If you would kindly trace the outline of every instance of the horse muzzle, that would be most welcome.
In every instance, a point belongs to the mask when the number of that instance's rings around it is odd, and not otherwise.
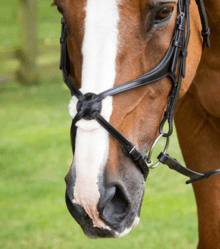
[[[81,227],[86,235],[91,238],[116,238],[124,235],[137,225],[137,220],[139,220],[140,213],[140,209],[144,192],[144,186],[139,187],[139,191],[134,191],[134,189],[126,188],[127,184],[130,186],[130,182],[126,183],[126,182],[116,177],[109,177],[107,181],[101,174],[99,177],[98,184],[99,194],[100,196],[97,204],[95,204],[89,208],[76,198],[74,196],[75,176],[73,168],[67,175],[65,179],[67,184],[66,199],[67,208],[72,216]],[[95,200],[92,198],[85,202],[90,203]],[[88,212],[88,210],[93,210],[93,212]],[[138,171],[140,175],[142,174]]]

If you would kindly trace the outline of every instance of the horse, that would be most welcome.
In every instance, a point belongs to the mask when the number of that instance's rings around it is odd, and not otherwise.
[[[72,96],[69,106],[69,111],[72,118],[71,136],[74,159],[66,178],[66,201],[69,211],[88,237],[117,238],[128,234],[139,222],[145,182],[147,178],[151,162],[145,155],[153,147],[159,136],[169,137],[172,132],[172,122],[173,114],[182,153],[188,170],[184,170],[179,163],[163,152],[159,161],[173,166],[178,171],[193,178],[192,182],[198,210],[199,234],[198,248],[220,248],[220,210],[219,206],[220,194],[219,176],[207,177],[213,174],[201,174],[194,172],[215,172],[220,163],[220,88],[218,80],[220,79],[219,45],[220,39],[220,29],[218,24],[220,19],[220,2],[216,0],[204,0],[205,9],[202,0],[139,0],[135,1],[121,0],[53,0],[59,11],[63,16],[61,43],[61,67],[63,71],[65,83],[69,86]],[[168,132],[164,132],[163,127],[166,120],[170,126]],[[209,30],[206,26],[209,21],[211,47],[209,49]]]

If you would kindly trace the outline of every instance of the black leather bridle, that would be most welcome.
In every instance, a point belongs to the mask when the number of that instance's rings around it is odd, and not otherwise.
[[[174,110],[181,84],[181,80],[185,77],[186,60],[188,44],[190,36],[190,27],[189,10],[190,0],[178,0],[178,10],[179,14],[177,18],[173,37],[169,47],[162,61],[151,71],[130,82],[114,87],[99,94],[89,93],[83,94],[76,86],[69,76],[70,66],[68,55],[66,40],[66,30],[64,20],[62,18],[62,29],[60,42],[61,44],[61,52],[60,69],[62,70],[65,83],[69,87],[72,96],[75,95],[78,100],[77,107],[77,113],[72,122],[71,132],[73,152],[75,151],[76,123],[78,121],[82,118],[88,120],[94,119],[112,135],[122,146],[123,151],[126,156],[131,158],[135,164],[139,167],[146,179],[149,172],[149,157],[147,156],[143,157],[141,153],[135,148],[134,144],[127,140],[123,135],[101,116],[102,100],[109,96],[112,96],[128,90],[147,85],[157,81],[168,76],[172,84],[172,88],[170,92],[166,111],[163,119],[160,124],[159,129],[161,136],[169,138],[173,131],[173,118]],[[212,175],[220,173],[220,169],[205,173],[197,173],[184,167],[175,159],[162,151],[158,157],[159,162],[164,164],[182,174],[191,178],[191,179],[185,183],[189,183],[207,178]],[[208,22],[203,0],[196,0],[200,14],[202,25],[203,46],[211,47],[209,38],[210,30],[208,26]],[[168,132],[164,132],[164,124],[168,121]],[[176,74],[178,63],[179,63],[178,73]]]

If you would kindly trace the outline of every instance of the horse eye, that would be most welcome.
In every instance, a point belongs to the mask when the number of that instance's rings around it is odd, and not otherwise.
[[[166,6],[162,8],[157,12],[155,17],[156,23],[159,22],[166,20],[172,15],[174,8],[170,6]]]

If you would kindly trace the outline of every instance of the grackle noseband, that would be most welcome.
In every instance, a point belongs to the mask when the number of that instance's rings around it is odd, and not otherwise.
[[[60,69],[62,70],[64,81],[69,88],[72,96],[75,95],[78,100],[77,107],[77,115],[73,118],[71,130],[73,153],[75,149],[76,123],[82,118],[88,120],[94,119],[112,135],[122,145],[122,149],[125,156],[130,157],[133,161],[141,170],[146,180],[149,172],[151,154],[153,149],[159,138],[166,137],[167,139],[166,145],[164,150],[158,157],[158,162],[150,168],[156,167],[160,162],[166,165],[170,168],[190,178],[186,183],[191,183],[195,181],[205,179],[212,175],[220,173],[220,169],[204,173],[198,173],[184,167],[175,159],[166,153],[169,142],[169,138],[173,131],[173,117],[175,105],[177,100],[181,84],[181,80],[185,77],[187,51],[190,35],[190,27],[189,10],[190,0],[178,0],[178,10],[179,14],[176,20],[175,28],[173,37],[169,47],[164,57],[158,65],[154,69],[134,80],[117,86],[98,94],[90,93],[83,94],[76,86],[69,76],[69,61],[66,40],[67,35],[65,25],[64,19],[61,20],[62,28],[60,41],[61,45],[61,52]],[[160,136],[155,141],[147,156],[143,157],[131,142],[126,139],[123,135],[101,116],[102,100],[109,96],[112,96],[116,94],[152,83],[165,77],[169,77],[172,84],[172,88],[170,92],[166,111],[159,127]],[[203,47],[210,47],[210,38],[209,40],[210,31],[208,24],[207,17],[203,0],[196,0],[201,18],[202,25]],[[168,121],[168,132],[164,132],[164,124]],[[178,75],[176,72],[178,63],[179,63]]]

